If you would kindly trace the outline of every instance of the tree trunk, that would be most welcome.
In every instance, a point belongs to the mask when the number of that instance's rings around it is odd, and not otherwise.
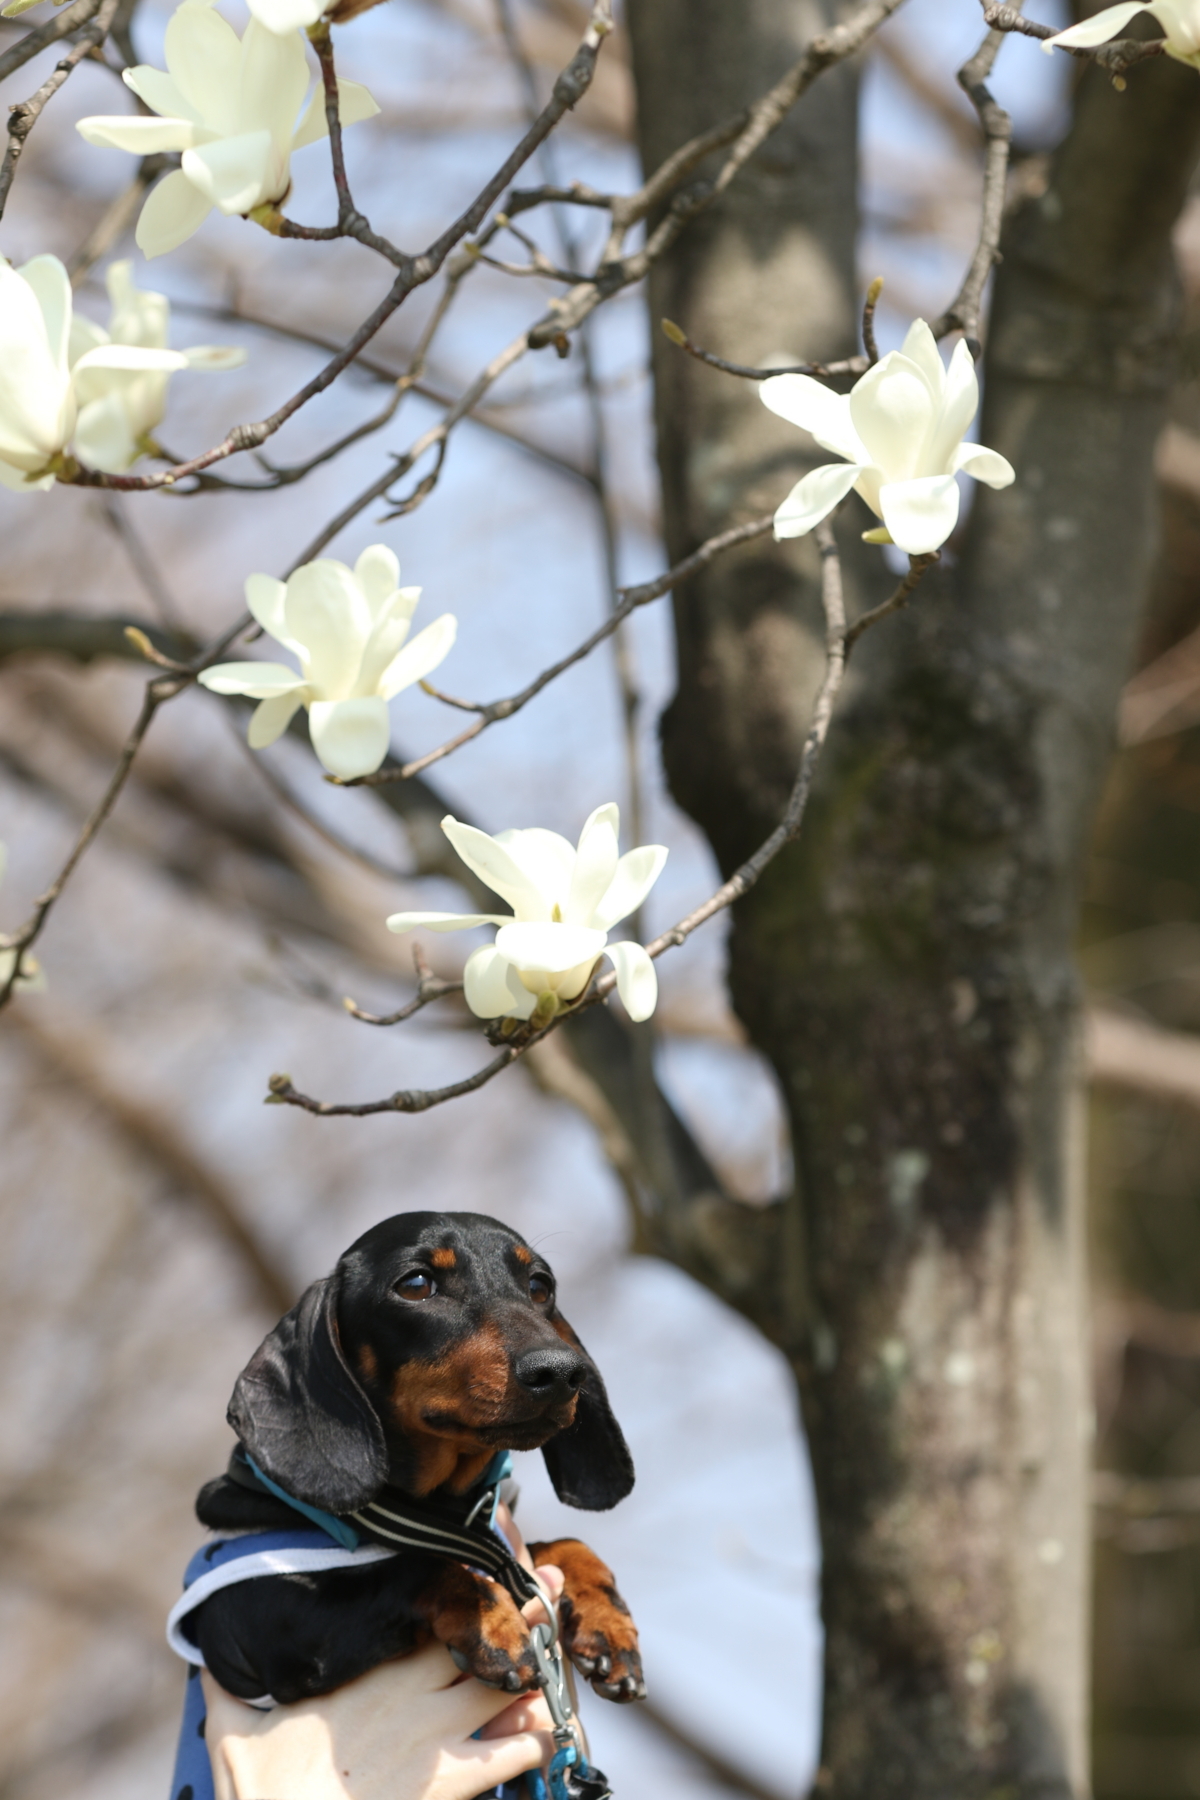
[[[1169,235],[1195,154],[1200,110],[1192,71],[1158,64],[1136,69],[1123,96],[1089,74],[1045,195],[1009,222],[991,332],[982,440],[1010,457],[1019,479],[1004,495],[979,490],[959,559],[856,653],[849,692],[804,834],[736,910],[729,973],[736,1010],[778,1072],[791,1117],[798,1180],[783,1233],[781,1289],[764,1285],[760,1317],[794,1362],[811,1445],[823,1533],[826,1652],[822,1789],[847,1800],[1065,1800],[1086,1794],[1087,1395],[1075,977],[1071,957],[1080,870],[1152,543],[1151,455],[1171,374],[1177,320]],[[747,174],[655,274],[650,303],[701,342],[745,363],[777,350],[826,358],[853,347],[855,76],[844,68],[822,81]],[[795,768],[817,665],[812,549],[767,545],[707,571],[676,596],[679,689],[663,723],[664,756],[673,789],[729,871],[775,822]],[[835,8],[767,0],[632,0],[631,21],[645,163],[753,97]],[[669,553],[674,559],[719,527],[778,502],[800,469],[796,438],[760,405],[754,389],[688,360],[656,336],[657,417]],[[861,572],[856,535],[869,520],[853,501],[838,536]]]

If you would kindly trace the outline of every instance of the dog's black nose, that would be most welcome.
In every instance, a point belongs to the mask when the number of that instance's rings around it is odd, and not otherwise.
[[[528,1351],[518,1358],[514,1366],[514,1373],[519,1384],[540,1401],[549,1404],[565,1402],[577,1392],[586,1379],[588,1365],[581,1355],[564,1346],[540,1348]]]

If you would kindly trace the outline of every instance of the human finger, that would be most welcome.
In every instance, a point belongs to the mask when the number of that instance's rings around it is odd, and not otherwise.
[[[459,1780],[447,1784],[438,1800],[472,1800],[493,1785],[500,1785],[540,1765],[545,1757],[546,1746],[541,1737],[532,1731],[496,1740],[472,1739],[455,1752],[449,1760]]]
[[[488,1741],[527,1731],[540,1731],[549,1734],[553,1729],[553,1722],[544,1693],[538,1692],[510,1698],[508,1706],[488,1723],[479,1734],[482,1739]]]

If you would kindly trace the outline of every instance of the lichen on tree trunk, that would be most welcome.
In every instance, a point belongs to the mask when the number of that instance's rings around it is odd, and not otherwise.
[[[844,1800],[1077,1800],[1086,1793],[1089,1400],[1084,1343],[1083,1196],[1072,944],[1082,853],[1111,744],[1115,700],[1129,658],[1152,537],[1151,456],[1169,383],[1178,321],[1169,236],[1195,156],[1200,114],[1192,71],[1146,64],[1121,96],[1089,74],[1045,193],[1008,222],[990,336],[982,440],[1010,457],[1019,480],[1003,495],[979,490],[964,542],[911,610],[862,643],[805,831],[734,913],[729,978],[735,1009],[778,1073],[792,1122],[796,1169],[777,1287],[763,1287],[760,1321],[789,1354],[798,1378],[820,1504],[826,1649],[822,1789]],[[651,280],[651,309],[734,360],[759,363],[774,350],[824,359],[854,348],[856,74],[846,67],[819,83],[778,136]],[[819,660],[812,549],[766,544],[709,570],[677,594],[678,691],[662,723],[671,786],[729,869],[771,829],[793,775]],[[647,165],[759,92],[836,9],[831,1],[631,0],[641,142]],[[797,440],[741,385],[655,340],[657,419],[668,545],[673,560],[714,530],[777,502],[802,467]],[[864,604],[881,572],[855,545],[866,517],[853,501],[837,527]]]

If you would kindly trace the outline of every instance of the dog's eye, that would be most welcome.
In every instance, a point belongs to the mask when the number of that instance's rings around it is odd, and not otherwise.
[[[539,1305],[547,1305],[553,1297],[553,1289],[551,1283],[546,1277],[535,1274],[529,1278],[529,1293],[532,1300]]]
[[[437,1285],[433,1278],[423,1271],[414,1270],[399,1279],[392,1290],[404,1298],[412,1300],[426,1300],[437,1293]]]

